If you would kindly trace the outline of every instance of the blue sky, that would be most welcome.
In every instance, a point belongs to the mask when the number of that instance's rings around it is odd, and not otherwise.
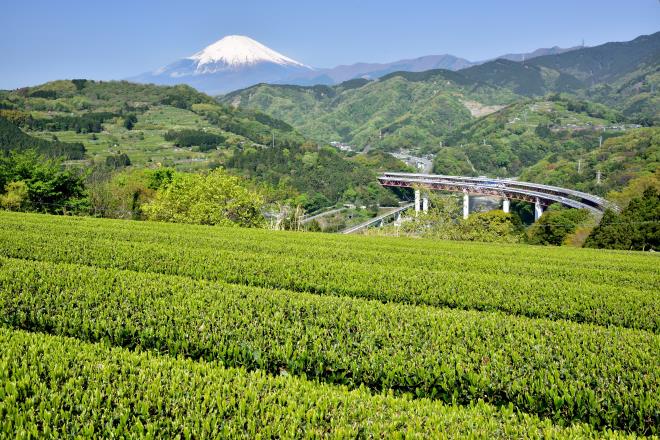
[[[3,36],[0,40],[0,88],[14,88],[63,78],[120,79],[157,68],[193,53],[227,34],[247,35],[286,55],[312,66],[326,67],[357,62],[383,62],[425,55],[448,53],[474,60],[489,58],[503,53],[530,51],[538,47],[579,45],[583,38],[586,45],[595,45],[610,41],[623,41],[660,30],[660,0],[529,0],[377,1],[367,0],[285,1],[141,0],[104,2],[92,0],[6,0],[2,6]]]

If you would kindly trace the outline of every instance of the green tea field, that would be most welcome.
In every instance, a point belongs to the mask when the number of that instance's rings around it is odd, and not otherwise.
[[[203,438],[408,438],[472,437],[477,438],[585,438],[651,436],[660,434],[660,258],[650,253],[459,242],[389,237],[349,236],[0,212],[0,436],[21,438],[109,436]]]

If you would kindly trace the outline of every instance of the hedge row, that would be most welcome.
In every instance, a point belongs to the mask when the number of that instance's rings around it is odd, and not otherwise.
[[[660,290],[640,282],[639,288],[621,286],[616,283],[577,282],[572,279],[564,279],[563,269],[547,270],[544,277],[517,276],[506,273],[483,273],[478,269],[487,263],[479,254],[461,262],[463,268],[475,268],[462,271],[454,267],[448,258],[440,259],[435,270],[408,267],[405,253],[397,264],[367,263],[338,258],[303,257],[291,251],[287,254],[246,251],[239,241],[226,248],[138,241],[125,241],[101,237],[104,231],[73,231],[66,238],[58,231],[52,231],[46,224],[40,232],[6,229],[0,231],[0,253],[9,257],[82,264],[103,267],[186,276],[194,278],[331,295],[351,296],[389,302],[396,302],[488,311],[502,311],[510,314],[606,325],[614,325],[660,332]],[[241,237],[245,231],[236,231]],[[653,280],[658,283],[657,275]]]
[[[385,395],[372,395],[365,389],[350,391],[345,387],[329,386],[291,377],[275,377],[259,372],[247,372],[242,369],[224,369],[212,363],[175,359],[85,343],[72,339],[0,329],[0,436],[15,438],[87,438],[91,437],[172,438],[444,438],[452,437],[495,438],[622,438],[624,434],[617,432],[596,432],[584,424],[562,429],[536,417],[517,413],[509,408],[497,409],[481,402],[470,407],[450,406],[422,399],[412,400]]]
[[[232,251],[239,247],[241,252],[289,256],[294,255],[298,258],[320,260],[331,259],[371,265],[401,266],[432,271],[439,270],[491,274],[518,277],[546,279],[550,276],[557,277],[564,281],[578,283],[606,284],[647,290],[660,288],[657,266],[652,264],[655,260],[650,256],[632,263],[618,254],[601,253],[600,259],[586,258],[579,251],[572,249],[573,253],[560,258],[546,258],[538,254],[528,253],[529,247],[519,246],[519,255],[502,254],[496,245],[487,245],[483,248],[478,247],[454,249],[445,243],[443,248],[432,247],[425,250],[382,246],[378,239],[345,246],[341,241],[328,240],[323,235],[315,234],[282,235],[274,233],[273,237],[263,237],[263,231],[214,228],[202,235],[196,230],[183,230],[169,231],[170,225],[147,223],[130,223],[118,229],[114,224],[79,222],[73,227],[66,221],[45,223],[43,219],[35,223],[23,222],[19,224],[0,218],[0,224],[9,229],[19,230],[25,233],[42,233],[45,227],[53,234],[63,238],[82,236],[90,238],[137,243],[154,243],[199,249]]]
[[[600,271],[611,282],[611,277],[621,273],[641,275],[658,286],[658,280],[649,276],[658,274],[657,261],[650,254],[560,247],[548,247],[431,240],[401,238],[349,236],[330,234],[302,234],[289,232],[215,227],[74,217],[51,217],[42,215],[4,212],[0,214],[0,224],[6,228],[29,231],[41,231],[45,227],[62,235],[79,233],[94,234],[98,237],[126,241],[155,242],[178,245],[226,248],[238,244],[245,250],[256,252],[294,253],[306,256],[316,256],[349,259],[353,261],[386,263],[391,261],[400,262],[402,255],[423,267],[438,267],[438,258],[460,263],[468,260],[482,270],[506,268],[511,272],[529,275],[528,269],[534,269],[541,275],[544,269],[563,269],[568,277],[576,269],[582,278],[585,268],[592,273]],[[640,283],[639,278],[621,278],[621,281]],[[510,267],[509,262],[515,262],[517,267]],[[518,272],[517,266],[524,267]]]
[[[655,434],[660,423],[660,336],[643,331],[508,316],[503,314],[454,310],[306,294],[192,280],[188,278],[61,264],[2,259],[0,271],[0,321],[4,326],[71,336],[88,341],[103,341],[129,348],[141,347],[176,356],[218,361],[224,365],[266,370],[276,374],[302,375],[353,387],[365,386],[378,390],[390,390],[464,405],[481,399],[495,405],[513,405],[518,410],[546,417],[560,423],[583,421],[597,428],[609,428]]]

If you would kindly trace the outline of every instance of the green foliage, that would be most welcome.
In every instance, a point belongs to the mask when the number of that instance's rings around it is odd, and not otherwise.
[[[172,224],[109,222],[105,220],[68,221],[65,216],[49,220],[37,218],[37,225],[26,221],[25,214],[14,218],[5,213],[0,231],[0,252],[7,257],[75,263],[184,276],[203,279],[312,292],[322,295],[347,296],[390,302],[506,312],[512,314],[645,329],[659,332],[660,326],[659,315],[653,312],[658,296],[655,260],[633,255],[606,254],[601,251],[511,245],[380,237],[370,238],[306,234],[292,235],[257,229],[241,229],[240,233],[227,229]],[[18,226],[23,232],[19,235],[10,231]],[[66,248],[61,245],[63,239],[69,244]]]
[[[154,200],[143,208],[150,220],[180,223],[188,223],[210,225],[257,227],[263,225],[263,217],[260,211],[262,200],[260,196],[246,188],[238,178],[229,175],[221,169],[217,169],[206,175],[178,173],[174,175],[169,183],[159,189]]]
[[[58,81],[19,91],[8,92],[6,96],[12,108],[0,113],[44,138],[55,136],[84,143],[92,156],[108,161],[109,166],[113,167],[119,154],[127,154],[134,166],[168,165],[182,171],[196,171],[221,166],[257,180],[260,184],[274,187],[283,198],[276,201],[314,209],[331,205],[339,201],[349,186],[355,188],[360,204],[397,203],[395,198],[376,184],[376,172],[392,167],[401,168],[403,164],[389,156],[371,154],[351,159],[342,154],[325,150],[318,153],[289,124],[257,111],[219,104],[211,98],[187,86],[165,87],[117,82],[76,81]],[[33,98],[29,95],[35,90],[55,91],[56,99]],[[80,153],[69,158],[83,159],[84,150],[81,145]],[[37,140],[43,143],[53,150],[48,141]],[[130,131],[122,124],[130,122]],[[16,134],[26,135],[16,128]],[[175,146],[195,148],[171,148]],[[82,136],[91,132],[93,136]]]
[[[157,173],[161,170],[148,170],[136,168],[117,172],[113,167],[97,167],[87,178],[85,183],[90,203],[89,213],[96,217],[116,218],[141,220],[146,219],[142,209],[144,205],[152,201],[155,195],[155,191],[166,177],[166,175]]]
[[[82,177],[64,169],[59,161],[47,159],[30,150],[25,152],[11,152],[8,156],[0,157],[0,188],[4,189],[5,194],[1,195],[3,207],[7,209],[27,210],[57,214],[66,213],[78,213],[85,210],[87,204]]]
[[[194,243],[163,231],[185,230],[177,227],[154,231],[160,246],[149,243],[150,258],[142,258],[138,241],[143,235],[132,227],[148,231],[151,224],[122,222],[115,232],[133,237],[130,241],[103,239],[109,229],[86,226],[88,244],[101,243],[115,258],[87,259],[84,266],[3,259],[0,268],[0,316],[4,326],[74,336],[84,341],[101,341],[113,345],[146,349],[179,357],[217,361],[221,365],[260,369],[276,374],[306,375],[323,381],[406,393],[456,404],[467,404],[478,399],[551,418],[564,425],[581,419],[595,427],[614,427],[641,433],[653,433],[658,424],[655,394],[659,379],[655,371],[659,337],[651,332],[539,319],[532,320],[504,314],[407,305],[205,282],[144,272],[152,263],[173,269],[186,268],[197,273],[218,271],[210,266],[224,262],[247,283],[256,271],[241,271],[236,260],[216,254],[202,264],[186,259],[182,265],[171,260],[200,252],[199,243],[232,237],[245,245],[271,246],[279,258],[283,250],[279,244],[244,238],[250,231],[240,230],[237,237],[228,230],[203,228],[188,235],[197,238]],[[602,303],[611,300],[581,283],[586,296],[595,297],[588,311],[612,312]],[[616,265],[630,262],[619,255],[591,252],[595,267],[603,267],[603,255]],[[141,265],[143,273],[101,268],[98,264]],[[296,257],[298,268],[284,273],[288,277],[312,276]],[[639,320],[649,316],[629,309],[639,302],[629,300],[618,305]],[[52,258],[91,249],[75,247],[47,254]],[[162,258],[162,240],[178,240]],[[269,255],[259,251],[256,267],[266,264]],[[546,293],[532,313],[554,296]],[[521,302],[534,292],[532,286],[517,299]],[[308,245],[311,234],[301,234],[299,239]],[[280,242],[297,237],[292,234],[281,234]],[[64,229],[66,237],[83,231]],[[563,288],[554,284],[554,295],[561,295]],[[486,296],[481,287],[493,281],[483,280],[478,294]],[[28,231],[11,231],[21,239]],[[59,218],[46,218],[51,223],[57,228]],[[648,301],[653,301],[653,292],[643,292]],[[323,248],[315,245],[311,251],[319,254]],[[401,272],[388,268],[394,279]],[[646,257],[644,266],[651,271],[651,262]],[[510,256],[525,248],[510,249]],[[463,266],[471,260],[461,257]],[[352,278],[341,279],[346,286]]]
[[[134,114],[129,114],[123,117],[123,126],[128,130],[132,130],[132,129],[137,121],[137,116]]]
[[[201,151],[208,151],[213,150],[222,145],[226,138],[224,136],[197,130],[186,130],[176,131],[170,130],[164,135],[164,139],[168,141],[173,142],[175,146],[188,148],[194,146],[198,146]]]
[[[116,113],[108,112],[97,112],[93,113],[87,113],[77,116],[61,115],[57,115],[50,118],[41,118],[37,119],[31,118],[24,124],[28,129],[39,131],[65,131],[69,130],[78,133],[100,133],[103,129],[102,124],[107,121],[118,116]]]
[[[592,232],[585,243],[586,247],[615,249],[638,250],[651,250],[656,251],[660,250],[660,195],[656,187],[648,187],[641,196],[632,200],[620,215],[612,211],[606,211],[600,223]]]
[[[564,186],[591,193],[605,195],[609,192],[622,190],[634,179],[649,179],[660,167],[660,128],[641,128],[627,131],[616,137],[605,138],[602,147],[598,147],[598,140],[592,140],[594,148],[568,149],[550,156],[525,170],[521,175],[521,180]],[[614,194],[614,198],[619,197],[624,206],[630,196],[618,196]],[[601,182],[597,181],[597,172],[601,171]],[[638,188],[635,196],[641,194],[644,188]]]
[[[307,196],[302,204],[306,210],[311,211],[324,206],[333,205],[342,200],[362,205],[388,204],[396,202],[391,193],[377,184],[376,170],[383,167],[377,157],[371,156],[372,161],[350,160],[333,148],[293,144],[286,146],[271,148],[235,148],[225,164],[230,169],[236,169],[247,177],[264,181],[274,186],[290,186]],[[346,193],[349,188],[354,190],[353,194]]]
[[[168,185],[172,182],[175,172],[172,168],[156,168],[158,169],[148,171],[149,179],[147,186],[151,189],[156,190]]]
[[[553,425],[551,421],[516,412],[509,408],[499,409],[481,402],[469,408],[387,395],[374,395],[364,389],[349,391],[346,387],[330,386],[288,376],[285,371],[278,377],[256,372],[227,368],[211,363],[177,359],[81,342],[75,339],[0,329],[0,348],[6,368],[0,377],[5,415],[1,426],[4,432],[16,437],[39,436],[67,437],[194,438],[291,438],[357,438],[398,437],[402,435],[424,437],[457,437],[474,436],[476,432],[487,438],[502,438],[540,436],[556,438],[625,437],[621,432],[597,432],[587,425],[579,424],[564,428]],[[79,408],[84,401],[84,418],[68,408]]]
[[[0,206],[4,209],[15,211],[20,211],[24,209],[29,197],[27,183],[24,181],[15,181],[6,184],[4,194],[0,194]]]
[[[105,163],[108,168],[113,169],[117,169],[126,167],[131,165],[130,159],[126,153],[122,153],[106,157]]]
[[[31,149],[35,150],[44,155],[51,157],[55,157],[62,156],[69,159],[82,159],[86,150],[83,145],[79,143],[67,143],[56,141],[50,141],[33,137],[23,132],[16,126],[3,117],[0,117],[0,152],[6,154],[11,151],[22,151]]]
[[[473,118],[465,104],[471,100],[478,106],[511,103],[515,97],[511,92],[465,80],[460,73],[440,70],[419,73],[396,72],[376,81],[359,80],[332,86],[314,86],[310,87],[270,85],[262,84],[226,95],[219,99],[224,103],[266,112],[295,126],[304,134],[320,142],[343,141],[350,143],[361,149],[367,145],[387,150],[403,148],[437,148],[442,135]]]
[[[496,210],[472,214],[466,219],[461,218],[461,208],[458,196],[453,195],[447,196],[438,195],[431,193],[429,197],[430,205],[428,212],[421,212],[416,215],[412,214],[403,221],[400,226],[389,226],[375,231],[375,235],[390,235],[394,233],[417,237],[422,237],[449,240],[512,243],[525,242],[522,224],[517,216]]]
[[[587,210],[565,209],[560,207],[555,209],[549,209],[528,229],[528,240],[530,244],[553,245],[560,246],[569,235],[575,232],[579,225],[591,219]]]
[[[537,99],[520,102],[458,128],[444,137],[444,148],[439,150],[434,161],[434,171],[444,174],[453,174],[509,176],[522,174],[522,180],[539,181],[539,176],[532,174],[543,165],[552,170],[563,157],[573,157],[588,153],[598,148],[601,135],[605,139],[623,134],[617,130],[604,131],[604,127],[614,127],[621,114],[604,109],[600,106],[563,95],[552,95],[545,99]],[[553,184],[570,186],[568,182],[555,182]]]
[[[486,212],[473,214],[461,222],[462,235],[460,239],[472,241],[511,243],[517,243],[524,242],[524,232],[519,217],[499,210],[494,210]]]

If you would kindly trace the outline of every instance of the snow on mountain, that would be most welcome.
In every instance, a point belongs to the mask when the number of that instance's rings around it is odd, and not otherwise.
[[[197,69],[198,73],[210,73],[207,68],[208,66],[220,63],[234,68],[247,65],[253,65],[264,62],[301,67],[308,67],[275,51],[248,37],[237,35],[227,36],[203,49],[190,57],[189,58],[197,62]]]
[[[177,84],[187,84],[209,94],[218,94],[246,87],[263,82],[282,82],[312,72],[312,68],[281,54],[246,36],[230,35],[219,40],[189,57],[183,58],[157,70],[130,79],[138,82],[170,85]]]
[[[484,63],[485,61],[474,62],[451,55],[441,55],[427,56],[388,63],[360,63],[325,69],[314,69],[288,57],[246,36],[230,35],[219,40],[190,56],[179,60],[159,69],[129,79],[138,82],[170,85],[177,84],[187,84],[209,94],[221,94],[262,83],[309,85],[318,84],[334,84],[355,78],[365,78],[374,79],[395,71],[409,71],[416,72],[434,69],[460,70],[475,65]],[[564,52],[575,48],[564,49],[557,47],[541,49],[525,54],[508,54],[501,57],[516,61],[524,59],[528,60],[536,56]]]

